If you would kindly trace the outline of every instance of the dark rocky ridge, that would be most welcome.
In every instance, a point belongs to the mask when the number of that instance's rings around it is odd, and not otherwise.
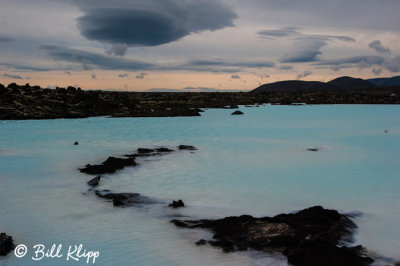
[[[14,250],[15,246],[13,242],[13,238],[5,233],[1,233],[0,236],[0,256],[6,256],[7,254],[13,250]]]
[[[356,226],[349,216],[341,214],[334,210],[329,210],[325,209],[320,206],[316,206],[298,212],[294,214],[282,214],[272,217],[268,217],[256,218],[248,215],[244,215],[237,217],[228,217],[216,220],[199,220],[195,221],[171,220],[176,226],[186,228],[201,228],[208,229],[214,232],[213,239],[208,241],[200,240],[195,244],[202,245],[207,242],[212,245],[221,248],[226,252],[237,251],[251,249],[267,252],[275,251],[283,253],[287,258],[289,263],[293,265],[305,265],[309,266],[318,265],[335,266],[339,265],[346,266],[369,265],[374,261],[364,254],[364,250],[361,246],[353,247],[337,247],[341,240],[350,238]]]
[[[27,84],[22,86],[12,83],[6,87],[0,84],[0,119],[42,119],[65,118],[80,118],[96,116],[127,117],[157,117],[180,116],[199,116],[202,108],[226,108],[227,106],[250,105],[269,103],[289,104],[299,102],[310,104],[400,104],[400,87],[377,87],[365,89],[346,87],[338,89],[324,83],[330,89],[320,89],[321,82],[314,83],[297,81],[288,81],[279,83],[266,84],[251,92],[200,92],[196,93],[186,92],[143,92],[87,91],[72,87],[52,89],[45,89]],[[271,88],[264,90],[259,88],[265,86]],[[294,82],[294,86],[289,84]]]

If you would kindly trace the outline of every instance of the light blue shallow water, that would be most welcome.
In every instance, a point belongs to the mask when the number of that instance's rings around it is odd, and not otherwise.
[[[245,116],[230,116],[232,110],[210,109],[200,117],[156,118],[95,118],[71,120],[13,121],[0,121],[0,231],[13,235],[17,244],[25,244],[30,248],[26,257],[19,259],[12,255],[0,259],[0,265],[32,265],[32,246],[41,243],[49,247],[54,243],[63,244],[65,254],[68,246],[82,243],[86,249],[101,251],[95,265],[286,265],[286,259],[276,254],[268,255],[252,252],[226,254],[211,247],[197,247],[193,242],[210,235],[206,232],[177,229],[168,222],[176,215],[185,215],[191,218],[215,218],[246,213],[257,216],[270,216],[318,205],[346,212],[360,212],[364,214],[355,221],[360,226],[355,241],[382,256],[400,260],[400,203],[400,106],[380,105],[322,105],[318,106],[268,106],[257,108],[240,108],[245,112]],[[90,193],[84,194],[88,188],[86,183],[91,177],[80,173],[76,169],[88,163],[99,163],[108,157],[132,153],[139,147],[173,146],[187,144],[199,147],[195,153],[179,152],[143,162],[136,168],[128,168],[113,175],[105,176],[99,188],[125,192],[136,192],[165,201],[182,198],[188,207],[183,209],[173,210],[157,205],[143,207],[117,208]],[[68,262],[62,259],[44,259],[34,264],[41,265],[86,264],[86,261]],[[306,151],[311,147],[320,147],[320,152]],[[72,145],[77,140],[80,146]]]

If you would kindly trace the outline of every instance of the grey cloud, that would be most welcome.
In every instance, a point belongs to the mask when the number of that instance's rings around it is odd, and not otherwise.
[[[383,45],[380,40],[376,40],[369,43],[368,47],[374,50],[379,53],[390,53],[390,52],[389,48],[383,46]]]
[[[3,74],[4,77],[14,79],[19,79],[20,80],[25,79],[19,75],[12,75],[5,73],[7,74]]]
[[[287,65],[282,65],[284,66],[281,66],[280,65],[279,70],[292,70],[293,68],[293,66]]]
[[[299,79],[305,77],[306,77],[312,74],[312,72],[310,71],[304,71],[304,72],[297,75],[297,79]]]
[[[136,76],[137,79],[144,79],[146,75],[147,77],[148,73],[144,72],[143,72],[137,75]]]
[[[384,62],[384,58],[380,56],[353,56],[355,57],[350,57],[337,59],[329,60],[322,60],[313,64],[313,65],[317,65],[324,66],[322,65],[333,66],[348,65],[352,64],[356,64],[360,66],[365,66],[380,65]]]
[[[82,35],[88,39],[110,44],[114,44],[130,46],[156,46],[172,42],[180,39],[192,33],[197,33],[206,30],[216,30],[232,26],[236,15],[230,7],[218,1],[212,0],[188,0],[184,1],[164,0],[150,0],[146,1],[136,0],[121,1],[89,0],[76,0],[75,3],[81,8],[84,13],[82,17],[78,18],[78,27]],[[115,55],[115,50],[111,52]],[[118,50],[119,54],[123,52]]]
[[[299,40],[304,39],[316,39],[328,41],[329,40],[338,40],[348,42],[355,42],[355,39],[351,37],[347,36],[335,35],[316,35],[304,34],[299,31],[300,28],[292,27],[283,27],[285,28],[270,30],[262,30],[257,32],[257,34],[261,36],[274,37],[294,37]]]
[[[83,69],[87,70],[91,70],[94,66],[100,69],[107,70],[141,70],[148,69],[155,66],[152,64],[136,60],[130,60],[122,58],[116,58],[80,50],[61,47],[55,46],[41,46],[40,49],[44,50],[47,54],[49,56],[55,60],[68,62],[77,63],[82,65]]]
[[[298,31],[297,32],[297,28],[293,27],[285,27],[285,28],[269,30],[261,30],[256,33],[261,36],[276,37],[286,37],[291,36],[298,35],[302,34]]]
[[[372,73],[376,74],[374,75],[378,75],[382,72],[382,68],[373,68],[372,71]]]
[[[240,79],[241,77],[240,76],[235,74],[236,75],[231,75],[231,78],[234,79]]]
[[[123,56],[126,54],[128,48],[126,44],[114,43],[116,44],[112,44],[110,49],[106,50],[106,53],[110,55]]]
[[[225,67],[224,70],[228,70],[230,66],[232,71],[235,67],[237,72],[241,68],[268,68],[276,66],[274,63],[267,60],[247,60],[237,61],[229,60],[221,58],[209,58],[205,59],[197,59],[191,60],[182,66],[193,69],[200,68],[206,68],[218,70],[219,67]]]
[[[393,73],[395,73],[400,72],[400,56],[396,56],[396,57],[389,59],[385,60],[383,67]]]
[[[128,77],[128,74],[126,73],[121,73],[123,74],[118,74],[118,77],[122,78],[127,77]]]
[[[326,41],[321,40],[317,39],[308,39],[304,41],[296,41],[291,51],[288,52],[281,57],[280,62],[283,63],[292,63],[313,62],[319,60],[318,56],[323,53],[319,50],[326,45]]]
[[[249,19],[257,20],[261,22],[267,19],[277,25],[284,25],[289,23],[292,25],[301,25],[304,27],[346,28],[347,30],[358,29],[373,30],[396,31],[400,31],[400,23],[398,23],[398,10],[400,10],[400,1],[396,0],[386,0],[382,1],[372,0],[304,0],[300,1],[296,0],[287,0],[283,1],[273,0],[254,0],[252,6],[243,6]],[[239,3],[241,1],[235,0]]]
[[[0,36],[0,43],[11,42],[13,41],[13,39],[8,37]]]

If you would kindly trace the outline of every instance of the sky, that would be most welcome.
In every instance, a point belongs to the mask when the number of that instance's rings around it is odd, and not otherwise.
[[[312,80],[327,81],[343,75],[364,78],[388,77],[400,75],[400,0],[394,0],[158,0],[0,0],[0,83],[7,85],[12,82],[50,87],[78,86],[84,89],[149,91],[181,90],[185,91],[250,90],[262,84],[284,80]]]

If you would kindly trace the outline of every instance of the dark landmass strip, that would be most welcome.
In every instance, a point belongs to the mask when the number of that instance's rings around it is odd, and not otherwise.
[[[15,248],[15,245],[14,245],[12,236],[10,236],[5,233],[1,233],[0,236],[0,256],[5,256]]]
[[[344,266],[370,265],[374,260],[365,255],[365,251],[362,246],[350,247],[343,246],[339,247],[338,244],[343,240],[350,241],[356,225],[348,215],[341,214],[334,210],[329,210],[325,209],[320,206],[316,206],[298,212],[294,214],[282,214],[272,217],[256,218],[248,215],[244,215],[237,217],[228,217],[216,220],[171,220],[176,226],[184,228],[201,228],[208,229],[214,232],[213,239],[207,241],[202,239],[195,243],[200,246],[208,243],[214,246],[222,248],[226,252],[238,251],[252,249],[267,252],[282,252],[287,258],[289,263],[293,265],[300,265],[315,266],[320,265],[331,266],[335,266],[339,265]]]
[[[344,77],[327,83],[303,81],[288,81],[265,84],[250,92],[147,92],[87,91],[72,87],[51,89],[45,89],[27,84],[22,86],[12,83],[6,87],[0,84],[0,120],[40,119],[69,118],[81,118],[97,116],[126,117],[164,117],[187,116],[199,116],[203,108],[231,108],[240,105],[256,105],[265,103],[278,104],[292,104],[296,103],[317,104],[400,104],[400,86],[394,87],[380,87],[373,85],[366,87],[361,85],[368,81]]]

